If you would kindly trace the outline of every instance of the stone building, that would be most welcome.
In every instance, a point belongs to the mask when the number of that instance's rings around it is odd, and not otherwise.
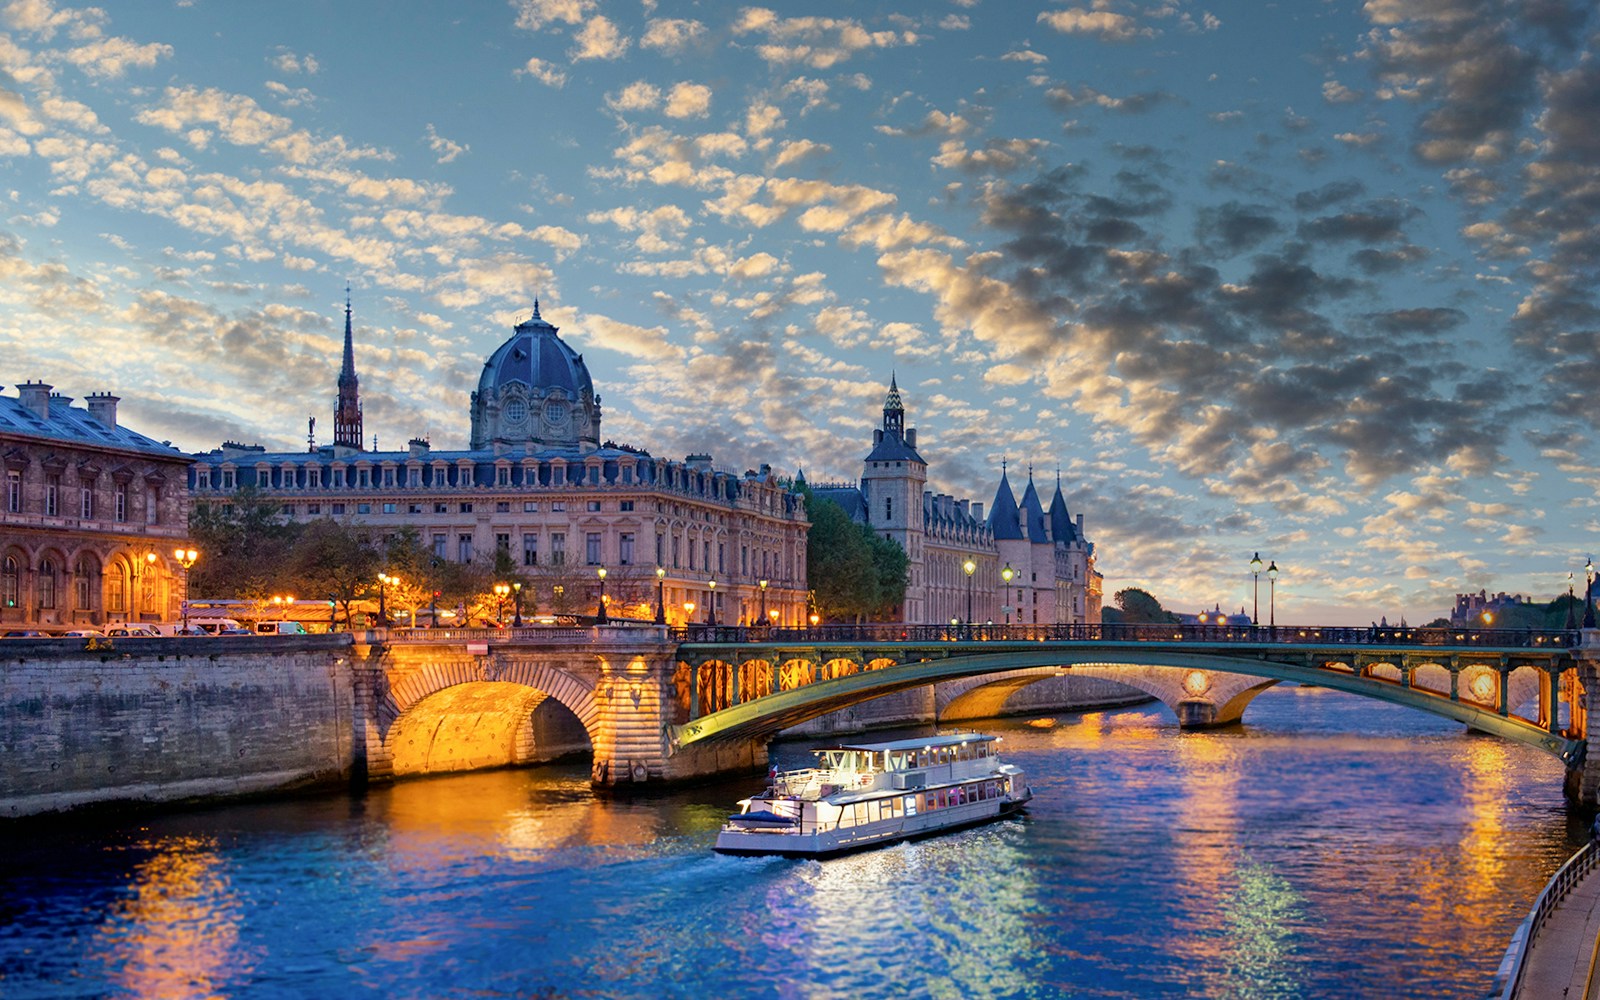
[[[898,619],[907,623],[980,622],[1039,624],[1099,622],[1103,579],[1095,568],[1095,546],[1085,538],[1083,515],[1070,515],[1058,481],[1048,511],[1041,502],[1031,472],[1021,502],[1015,496],[1003,465],[996,495],[986,517],[983,503],[926,490],[928,465],[917,449],[916,429],[906,427],[903,398],[893,376],[859,483],[813,486],[815,493],[840,504],[852,519],[900,545],[908,555],[910,579]]]
[[[709,454],[673,461],[601,437],[602,406],[586,365],[534,305],[534,310],[488,358],[469,406],[469,448],[437,451],[423,438],[412,439],[405,451],[371,451],[360,448],[360,410],[348,305],[344,359],[338,382],[335,443],[301,452],[269,452],[260,446],[230,443],[197,458],[190,484],[197,502],[225,502],[241,488],[251,487],[281,503],[284,515],[300,520],[328,517],[356,522],[376,540],[412,527],[437,559],[461,562],[488,560],[503,551],[533,588],[523,591],[532,608],[592,614],[606,597],[613,616],[653,618],[659,595],[667,620],[735,624],[763,619],[797,625],[805,614],[806,516],[803,501],[766,466],[740,474],[715,468]]]
[[[0,509],[0,625],[59,631],[123,620],[164,621],[178,617],[186,589],[185,570],[173,559],[173,551],[188,538],[187,455],[117,423],[118,397],[107,393],[90,394],[83,409],[42,381],[18,385],[18,397],[0,395],[0,461],[4,474],[4,502]]]

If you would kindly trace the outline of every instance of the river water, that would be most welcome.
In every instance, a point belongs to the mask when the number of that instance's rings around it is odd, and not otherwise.
[[[1008,760],[1025,768],[1036,796],[1027,816],[950,835],[826,861],[721,857],[709,851],[722,816],[760,781],[748,778],[646,798],[606,799],[590,793],[586,762],[407,782],[354,797],[336,795],[186,811],[119,825],[114,819],[0,830],[0,997],[652,998],[1087,997],[1327,998],[1484,997],[1510,936],[1543,885],[1585,833],[1563,810],[1560,764],[1546,756],[1417,712],[1319,689],[1279,687],[1259,696],[1239,729],[1183,734],[1162,706],[992,723]],[[805,744],[777,745],[780,767],[806,763]]]

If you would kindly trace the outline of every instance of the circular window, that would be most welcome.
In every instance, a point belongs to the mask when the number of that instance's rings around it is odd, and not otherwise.
[[[506,406],[505,414],[508,421],[512,423],[520,423],[526,419],[527,413],[527,409],[525,403],[520,399],[513,399]]]
[[[567,418],[567,403],[556,400],[551,400],[544,405],[544,418],[548,423],[556,424],[564,422]]]

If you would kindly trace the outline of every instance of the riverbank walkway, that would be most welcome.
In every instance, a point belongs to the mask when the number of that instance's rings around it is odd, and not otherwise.
[[[1515,1000],[1600,1000],[1600,985],[1596,961],[1600,954],[1600,853],[1593,844],[1585,849],[1590,858],[1575,857],[1552,882],[1541,901],[1543,912],[1530,917],[1532,938],[1517,969],[1512,955],[1508,955],[1512,981],[1494,997]],[[1565,888],[1558,885],[1569,874]]]

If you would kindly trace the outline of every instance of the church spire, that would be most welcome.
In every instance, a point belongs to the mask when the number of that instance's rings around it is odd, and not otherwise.
[[[359,383],[354,364],[352,314],[350,290],[347,284],[346,294],[345,323],[342,366],[337,382],[338,393],[334,417],[334,444],[360,450],[362,446],[362,410],[359,398]]]

